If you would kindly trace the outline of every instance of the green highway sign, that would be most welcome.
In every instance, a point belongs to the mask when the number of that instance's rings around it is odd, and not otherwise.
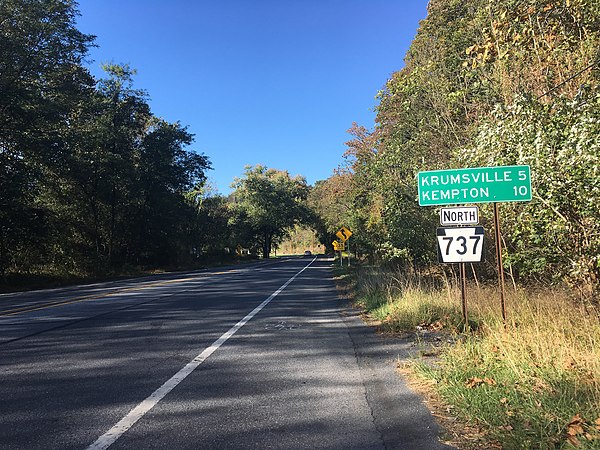
[[[530,167],[526,165],[520,166],[507,166],[428,171],[418,173],[418,186],[419,206],[425,206],[473,203],[531,201],[531,186]]]

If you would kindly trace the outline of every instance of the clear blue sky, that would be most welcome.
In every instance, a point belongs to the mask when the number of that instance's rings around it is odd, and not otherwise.
[[[79,0],[78,28],[85,33],[96,35],[98,47],[90,51],[90,69],[95,76],[102,76],[100,65],[105,62],[126,63],[138,71],[134,87],[148,91],[153,113],[169,121],[179,121],[195,135],[195,142],[191,148],[208,156],[214,166],[208,177],[221,193],[228,194],[234,177],[243,175],[245,165],[261,164],[305,176],[310,184],[328,177],[341,161],[349,135],[345,133],[354,121],[369,128],[373,127],[375,96],[392,72],[403,68],[403,59],[421,21],[426,15],[427,0],[83,0]]]

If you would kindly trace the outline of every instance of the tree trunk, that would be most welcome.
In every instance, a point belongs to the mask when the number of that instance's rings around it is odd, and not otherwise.
[[[272,246],[272,234],[270,233],[265,233],[264,236],[262,252],[263,252],[263,259],[268,259],[270,255]]]

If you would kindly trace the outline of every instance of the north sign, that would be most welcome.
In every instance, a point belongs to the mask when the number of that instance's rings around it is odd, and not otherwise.
[[[463,225],[477,225],[479,222],[479,211],[477,206],[468,206],[466,207],[449,207],[440,209],[440,223],[442,226]]]
[[[418,193],[420,206],[447,205],[454,204],[500,202],[531,201],[531,186],[530,167],[526,165],[507,166],[428,171],[418,173]]]

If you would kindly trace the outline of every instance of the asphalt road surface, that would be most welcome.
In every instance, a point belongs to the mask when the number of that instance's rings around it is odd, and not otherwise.
[[[437,439],[438,429],[427,409],[394,372],[393,360],[404,350],[392,342],[375,336],[337,297],[331,274],[331,260],[310,257],[258,262],[248,265],[51,290],[0,295],[0,449],[170,449],[378,449],[383,448],[416,449],[446,448]]]

